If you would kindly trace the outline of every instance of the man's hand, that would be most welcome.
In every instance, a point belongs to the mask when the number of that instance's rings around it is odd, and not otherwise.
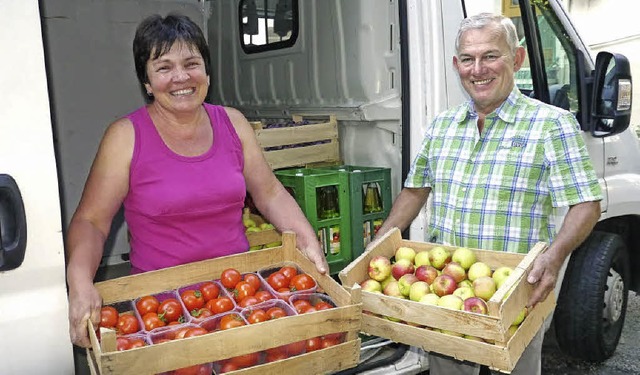
[[[539,255],[534,262],[533,266],[527,278],[529,283],[534,285],[534,289],[526,307],[530,308],[534,307],[537,303],[544,301],[550,293],[554,290],[558,276],[562,263],[557,261],[548,251]]]

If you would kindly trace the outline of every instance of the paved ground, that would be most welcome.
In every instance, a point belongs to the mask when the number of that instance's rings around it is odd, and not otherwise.
[[[601,364],[595,364],[570,358],[563,355],[558,348],[553,332],[550,330],[545,337],[545,341],[543,345],[542,364],[542,374],[547,375],[617,375],[640,374],[640,296],[630,291],[627,313],[621,339],[617,349],[613,356]]]

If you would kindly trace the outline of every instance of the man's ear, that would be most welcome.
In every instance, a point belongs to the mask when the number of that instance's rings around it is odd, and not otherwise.
[[[520,46],[516,49],[516,53],[514,59],[514,72],[515,72],[519,71],[523,64],[526,57],[526,51],[524,47]]]
[[[457,57],[457,56],[454,55],[452,61],[453,66],[456,71],[458,71],[458,67],[459,61]]]

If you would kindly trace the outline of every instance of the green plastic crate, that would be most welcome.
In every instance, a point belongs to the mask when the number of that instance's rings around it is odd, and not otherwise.
[[[275,175],[293,196],[316,232],[320,241],[330,268],[330,274],[336,274],[353,260],[352,254],[350,206],[347,177],[337,171],[300,168],[276,170]],[[323,204],[318,205],[319,200],[327,189],[334,189],[337,202],[332,217],[328,217],[324,214],[329,210],[323,210]]]
[[[350,206],[352,246],[351,251],[354,259],[361,255],[369,242],[372,240],[377,230],[384,220],[388,217],[392,203],[391,198],[391,168],[358,166],[346,165],[317,168],[321,170],[336,171],[347,178],[348,184]],[[366,207],[366,189],[370,183],[374,185],[378,192],[378,209],[371,209],[371,206]]]

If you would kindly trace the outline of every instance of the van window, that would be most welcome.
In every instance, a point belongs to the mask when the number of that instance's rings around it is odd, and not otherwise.
[[[298,35],[298,0],[241,0],[239,4],[240,26],[239,34],[241,37],[241,46],[245,53],[253,53],[285,48],[290,47],[294,45]]]
[[[536,25],[532,26],[536,30],[525,31],[518,0],[503,0],[490,6],[486,2],[468,1],[464,2],[469,15],[485,12],[501,13],[511,18],[516,26],[520,40],[520,45],[527,49],[527,56],[522,67],[515,75],[516,84],[523,93],[532,97],[542,98],[544,96],[534,92],[534,78],[531,67],[534,62],[533,53],[540,56],[541,69],[546,77],[546,82],[543,87],[547,87],[549,95],[549,103],[568,110],[577,115],[580,106],[578,91],[579,86],[578,77],[576,50],[569,36],[548,3],[543,1],[532,1],[531,9],[533,13]],[[527,38],[537,38],[538,51],[528,51]]]

